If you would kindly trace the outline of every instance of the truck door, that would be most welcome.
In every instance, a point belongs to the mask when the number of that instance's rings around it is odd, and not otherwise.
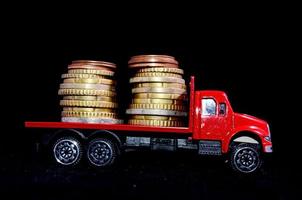
[[[200,135],[201,135],[203,139],[215,140],[219,140],[223,139],[223,136],[228,133],[230,126],[231,128],[231,117],[227,115],[227,106],[226,102],[222,101],[220,101],[212,97],[203,97],[201,100],[201,122]]]

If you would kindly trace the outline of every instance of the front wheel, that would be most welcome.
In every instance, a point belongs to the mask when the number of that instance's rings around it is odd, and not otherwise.
[[[257,147],[257,145],[255,145],[244,143],[242,143],[237,145],[232,149],[231,156],[231,163],[232,167],[235,171],[247,174],[250,173],[257,171],[260,167],[262,162],[260,154],[260,152]]]

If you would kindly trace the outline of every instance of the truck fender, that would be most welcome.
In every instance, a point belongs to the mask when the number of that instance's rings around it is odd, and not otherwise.
[[[248,136],[241,136],[232,141],[237,142],[246,143],[259,144],[259,142],[253,138]]]
[[[242,129],[244,130],[239,130],[235,132],[224,142],[223,143],[222,151],[225,153],[229,151],[230,144],[234,141],[237,142],[247,143],[254,144],[260,144],[261,148],[263,146],[261,137],[262,133],[258,130],[246,130]]]
[[[112,138],[117,141],[117,143],[119,147],[123,147],[121,146],[123,145],[121,140],[119,136],[113,132],[106,130],[98,130],[94,132],[87,138],[90,140],[101,136],[106,137],[110,136],[108,137]]]
[[[60,136],[60,137],[65,135],[66,136],[73,136],[79,139],[85,139],[85,138],[84,134],[77,130],[73,129],[59,129],[61,130],[57,130],[54,134],[50,134],[47,136],[43,138],[43,143],[47,145],[48,145]]]

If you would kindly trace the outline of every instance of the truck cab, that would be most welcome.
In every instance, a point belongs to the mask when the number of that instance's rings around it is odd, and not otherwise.
[[[235,167],[237,171],[246,172],[246,173],[251,172],[256,169],[259,164],[260,166],[260,152],[267,153],[272,153],[272,145],[269,126],[267,122],[258,118],[248,115],[234,112],[226,94],[221,91],[206,90],[204,91],[195,91],[195,101],[193,139],[199,141],[199,152],[202,154],[212,154],[217,155],[231,152],[231,159],[233,159],[233,167]],[[257,162],[253,168],[247,164],[253,162]]]

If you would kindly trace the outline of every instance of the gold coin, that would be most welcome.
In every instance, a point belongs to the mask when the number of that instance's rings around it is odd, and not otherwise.
[[[187,116],[188,113],[186,112],[174,110],[170,110],[156,109],[127,109],[126,112],[126,114],[133,115],[151,115],[168,116],[175,116],[183,117]]]
[[[89,69],[69,69],[68,72],[70,74],[93,74],[98,75],[109,76],[113,76],[114,74],[114,72],[112,71],[103,70]]]
[[[103,118],[117,118],[117,115],[115,113],[107,112],[88,112],[72,111],[62,111],[61,116],[64,117],[89,117],[96,118],[94,117]]]
[[[154,72],[169,73],[174,73],[183,75],[184,73],[185,72],[181,69],[176,68],[160,67],[152,67],[150,68],[144,68],[140,69],[137,71],[138,73],[149,72]]]
[[[182,120],[178,117],[164,116],[147,115],[146,115],[134,115],[130,116],[130,119],[147,120]]]
[[[73,60],[71,65],[92,65],[101,66],[113,68],[116,68],[116,64],[109,62],[103,61],[87,60],[75,60],[74,62]]]
[[[173,77],[180,78],[181,80],[182,76],[182,75],[172,73],[168,73],[152,72],[143,72],[141,73],[136,73],[134,77]]]
[[[130,104],[130,109],[152,109],[169,110],[182,111],[186,111],[186,107],[182,105],[170,104]]]
[[[132,89],[132,93],[164,93],[181,94],[187,94],[186,90],[185,89],[173,88],[163,88],[147,87],[142,87],[138,88],[134,88]]]
[[[171,88],[175,88],[186,89],[186,85],[185,84],[175,83],[164,83],[156,82],[154,83],[138,83],[133,85],[134,88],[143,87],[158,87]]]
[[[61,100],[60,103],[61,106],[69,107],[71,106],[88,107],[94,107],[111,108],[117,108],[117,103],[102,101],[90,101],[72,100]]]
[[[114,110],[113,109],[105,108],[93,108],[77,107],[63,107],[63,111],[71,111],[86,112],[112,112],[113,114]]]
[[[155,67],[170,68],[178,69],[180,67],[176,64],[171,63],[167,63],[151,62],[153,63],[148,62],[146,63],[138,63],[128,64],[129,68],[146,68],[146,69],[151,67]]]
[[[68,78],[79,78],[84,79],[91,78],[95,79],[93,78],[104,79],[105,79],[105,76],[92,74],[62,74],[62,76],[61,76],[63,79]]]
[[[113,80],[109,79],[91,78],[68,78],[64,80],[64,83],[79,83],[96,84],[103,84],[110,85],[114,85],[117,83]]]
[[[91,101],[103,101],[112,102],[116,102],[116,98],[114,97],[98,96],[64,96],[63,99],[66,100],[76,100]]]
[[[104,96],[111,97],[116,96],[116,93],[112,91],[104,90],[96,90],[80,89],[59,89],[58,94],[61,95],[80,95],[89,96],[93,95]]]
[[[170,104],[183,105],[184,103],[184,101],[182,100],[165,99],[155,99],[150,98],[148,99],[132,99],[132,103],[137,104],[151,104],[149,103],[154,104]]]
[[[183,100],[187,100],[187,95],[183,94],[172,94],[156,93],[141,93],[137,94],[134,94],[133,97],[135,99],[146,99],[150,98],[161,99],[172,99]]]
[[[153,126],[170,127],[180,127],[184,126],[184,122],[180,121],[161,120],[141,120],[131,119],[127,121],[129,122],[127,123],[134,125],[138,125]]]
[[[84,83],[86,84],[78,83],[62,83],[64,84],[60,84],[60,89],[89,89],[102,90],[106,90],[115,91],[115,87],[111,85],[99,84],[92,84]]]
[[[135,55],[137,56],[132,56],[129,61],[128,64],[136,63],[140,63],[142,62],[144,63],[151,62],[168,63],[172,63],[178,65],[178,63],[173,56],[163,55]]]
[[[130,83],[134,83],[151,82],[167,82],[178,83],[185,84],[185,80],[181,78],[171,77],[132,77],[134,78],[130,78]]]

